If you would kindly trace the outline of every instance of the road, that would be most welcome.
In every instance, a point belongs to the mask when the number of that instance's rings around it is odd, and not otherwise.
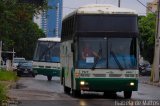
[[[78,98],[75,98],[70,95],[64,94],[63,90],[63,86],[60,85],[60,81],[58,77],[53,78],[53,80],[49,82],[47,80],[45,76],[37,76],[34,78],[27,77],[19,78],[21,79],[17,82],[17,86],[9,91],[8,95],[12,98],[17,101],[16,104],[11,104],[14,106],[55,106],[98,106],[110,106],[121,105],[125,106],[132,105],[130,102],[130,101],[134,101],[134,103],[140,103],[141,106],[145,99],[146,100],[154,100],[153,102],[157,104],[155,105],[160,105],[160,95],[160,87],[144,84],[141,83],[142,80],[147,80],[144,78],[140,78],[139,85],[139,90],[134,92],[132,98],[129,100],[125,100],[123,97],[123,93],[121,92],[117,93],[116,97],[115,95],[114,95],[110,97],[105,97],[104,98],[103,93],[83,92],[82,96]]]

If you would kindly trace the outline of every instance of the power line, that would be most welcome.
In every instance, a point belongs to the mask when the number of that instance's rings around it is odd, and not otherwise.
[[[118,1],[118,7],[120,7],[120,5],[121,1],[119,0]]]
[[[137,0],[138,2],[146,8],[148,9],[146,10],[148,10],[154,14],[155,14],[152,10],[142,3],[141,1]]]

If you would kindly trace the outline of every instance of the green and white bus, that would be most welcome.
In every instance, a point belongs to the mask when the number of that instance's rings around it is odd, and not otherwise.
[[[61,68],[62,68],[61,75],[61,83],[63,84],[65,93],[71,93],[75,96],[81,95],[81,91],[89,91],[104,92],[104,96],[111,92],[115,93],[123,91],[125,98],[130,98],[132,94],[132,91],[137,91],[138,87],[138,78],[139,74],[138,67],[138,54],[139,56],[138,47],[138,32],[137,17],[137,13],[133,10],[118,7],[111,5],[95,4],[91,4],[93,5],[88,5],[80,7],[80,8],[66,16],[63,20],[62,27],[62,33],[60,50]],[[89,56],[84,59],[82,58],[83,48],[87,42],[93,50],[99,55],[97,56]]]
[[[34,75],[40,74],[38,75],[43,75],[47,76],[47,77],[49,81],[51,80],[53,76],[60,76],[60,38],[54,37],[56,38],[39,38],[37,44],[34,55],[33,62],[33,72],[36,74]]]

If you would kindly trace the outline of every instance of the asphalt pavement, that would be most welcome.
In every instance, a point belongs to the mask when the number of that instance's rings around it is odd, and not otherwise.
[[[139,84],[138,91],[134,91],[132,95],[132,98],[128,100],[124,99],[123,92],[117,92],[116,95],[108,96],[109,97],[104,97],[102,92],[81,92],[83,93],[81,97],[77,98],[72,97],[71,95],[65,94],[63,90],[63,86],[60,83],[60,78],[58,77],[54,77],[52,81],[47,81],[47,78],[44,76],[36,76],[35,78],[29,77],[24,77],[20,78],[15,87],[9,90],[8,95],[11,98],[11,102],[9,106],[98,106],[116,106],[114,105],[120,106],[137,105],[128,103],[139,103],[139,106],[143,106],[145,102],[143,103],[144,100],[151,101],[149,100],[154,100],[154,101],[159,103],[160,97],[160,87],[155,86],[147,84],[144,84],[144,81],[148,81],[149,77],[140,77],[139,80]],[[157,104],[153,106],[160,106]],[[126,104],[128,105],[124,105],[124,103]],[[12,102],[13,99],[14,102]]]
[[[140,76],[139,78],[139,82],[145,84],[147,84],[155,86],[160,87],[160,82],[155,82],[151,81],[151,77],[149,76]]]

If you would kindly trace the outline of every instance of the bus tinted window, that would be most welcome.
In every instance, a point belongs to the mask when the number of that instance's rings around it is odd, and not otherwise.
[[[134,69],[137,67],[136,56],[136,39],[134,38],[106,38],[108,37],[94,38],[89,37],[85,38],[80,38],[79,40],[79,44],[78,59],[77,64],[78,68],[89,68],[87,69],[94,68],[100,68],[119,69]]]
[[[60,53],[60,47],[59,49],[60,44],[56,42],[39,42],[37,46],[34,58],[35,61],[51,62],[60,62],[60,57],[59,59]]]
[[[116,32],[114,31],[119,32],[138,32],[137,21],[137,16],[133,15],[123,15],[117,14],[119,15],[79,15],[78,20],[78,24],[77,24],[78,29],[77,30],[81,32],[83,31],[83,32],[87,31],[90,32],[94,31],[95,32],[105,32],[107,31],[112,32],[110,31]]]
[[[136,68],[137,64],[136,66],[137,62],[136,64],[136,40],[132,38],[109,38],[108,41],[108,68],[117,69],[117,68],[126,69],[132,69]]]
[[[107,66],[106,59],[107,61],[107,52],[106,47],[107,49],[107,44],[105,43],[107,43],[105,38],[80,38],[79,43],[79,56],[78,67],[81,68],[95,68],[93,67],[100,68],[106,68]]]

